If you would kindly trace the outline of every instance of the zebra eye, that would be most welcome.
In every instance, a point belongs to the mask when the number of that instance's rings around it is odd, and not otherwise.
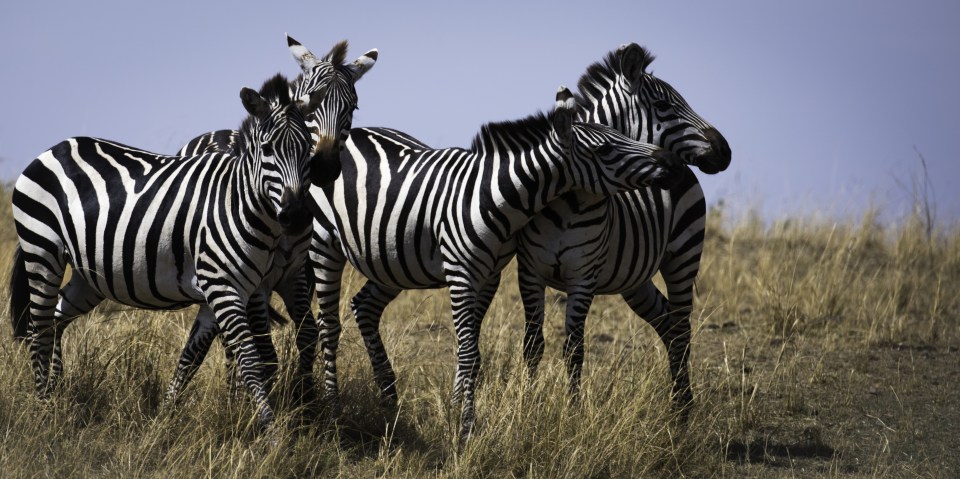
[[[654,103],[655,107],[660,110],[666,110],[670,108],[671,107],[670,103],[664,100],[659,100]]]
[[[273,156],[274,154],[273,148],[271,144],[269,143],[265,143],[261,145],[262,153],[265,156]]]
[[[359,106],[358,105],[354,105],[353,111],[354,109],[354,111],[359,110]]]

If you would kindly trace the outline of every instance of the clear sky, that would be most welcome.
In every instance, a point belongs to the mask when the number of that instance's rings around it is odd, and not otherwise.
[[[149,150],[171,153],[200,132],[237,127],[245,114],[238,97],[242,86],[256,87],[273,73],[298,74],[283,37],[286,31],[320,55],[340,39],[350,39],[349,60],[378,47],[379,62],[357,85],[360,104],[353,126],[387,126],[405,131],[433,146],[467,146],[481,123],[518,118],[551,106],[558,85],[574,86],[586,67],[623,43],[638,42],[658,55],[651,70],[674,86],[701,115],[724,133],[734,153],[730,169],[717,176],[700,175],[710,204],[722,199],[733,215],[754,207],[768,219],[791,215],[856,215],[872,204],[894,215],[910,205],[912,179],[921,173],[918,151],[926,158],[941,220],[960,220],[960,196],[953,184],[960,179],[960,161],[952,147],[960,135],[960,1],[695,1],[547,2],[486,0],[482,2],[220,2],[171,0],[144,2],[110,0],[94,2],[5,2],[0,8],[0,90],[4,95],[0,120],[0,180],[11,181],[41,152],[69,136],[98,136]]]

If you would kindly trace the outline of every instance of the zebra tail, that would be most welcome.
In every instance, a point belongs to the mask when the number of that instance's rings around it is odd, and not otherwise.
[[[10,312],[13,329],[13,336],[16,341],[21,342],[27,339],[29,335],[30,319],[29,313],[30,295],[26,264],[22,248],[18,243],[14,251],[13,263],[13,268],[10,279],[9,290],[11,295],[10,304]]]

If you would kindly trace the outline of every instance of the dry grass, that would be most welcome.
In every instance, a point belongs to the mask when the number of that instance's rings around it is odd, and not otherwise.
[[[345,412],[339,424],[330,424],[322,407],[298,408],[286,403],[291,381],[284,377],[275,392],[279,422],[275,435],[257,437],[245,398],[230,398],[219,349],[212,351],[181,406],[167,411],[159,402],[187,333],[193,310],[159,314],[105,305],[67,329],[65,386],[49,403],[35,401],[26,352],[11,342],[7,284],[14,236],[7,192],[0,203],[0,406],[0,471],[4,477],[174,477],[296,477],[313,476],[454,477],[901,476],[942,477],[960,474],[960,409],[957,350],[960,332],[960,230],[936,231],[929,240],[919,219],[897,227],[880,227],[870,214],[858,223],[784,222],[768,227],[756,221],[723,222],[721,213],[713,210],[695,312],[692,373],[698,406],[685,426],[670,414],[665,353],[652,331],[617,298],[597,298],[588,323],[583,403],[573,406],[565,400],[566,380],[560,352],[563,308],[561,294],[548,294],[547,353],[537,379],[527,379],[521,360],[522,317],[513,267],[509,268],[482,330],[483,378],[478,398],[479,432],[458,454],[455,428],[457,413],[450,405],[455,346],[446,291],[407,292],[391,305],[383,322],[384,337],[400,380],[399,410],[380,408],[362,341],[346,313],[340,365]],[[292,370],[293,337],[288,327],[276,335],[286,371]],[[361,279],[350,273],[345,286],[348,295],[357,290]]]

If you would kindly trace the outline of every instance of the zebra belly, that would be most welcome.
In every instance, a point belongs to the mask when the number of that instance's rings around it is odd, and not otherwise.
[[[139,248],[133,251],[119,254],[110,258],[102,258],[79,262],[83,266],[75,267],[74,274],[80,275],[98,292],[106,298],[120,303],[141,308],[158,309],[173,309],[204,301],[203,296],[197,283],[195,268],[191,260],[178,269],[176,259],[170,251],[149,251]],[[75,266],[78,262],[74,258],[70,264]]]
[[[401,289],[426,289],[441,288],[447,286],[445,279],[444,268],[438,248],[428,246],[436,241],[418,242],[411,237],[410,241],[396,242],[382,242],[374,248],[369,248],[361,242],[353,241],[344,241],[343,246],[350,264],[367,278],[386,286]]]
[[[314,213],[317,217],[313,228],[323,228],[317,234],[328,241],[339,243],[343,253],[354,268],[367,278],[379,284],[400,289],[432,289],[446,286],[443,264],[434,230],[429,217],[403,222],[399,221],[395,215],[367,214],[352,201],[345,198],[342,180],[337,180],[332,192],[311,187],[311,194],[314,201]]]
[[[630,291],[651,280],[663,259],[669,236],[670,205],[669,192],[646,189],[622,194],[610,198],[606,208],[600,217],[578,212],[574,203],[555,202],[549,205],[551,211],[537,216],[525,230],[520,253],[528,258],[536,274],[550,287],[564,291],[586,288],[596,294],[619,294]]]

